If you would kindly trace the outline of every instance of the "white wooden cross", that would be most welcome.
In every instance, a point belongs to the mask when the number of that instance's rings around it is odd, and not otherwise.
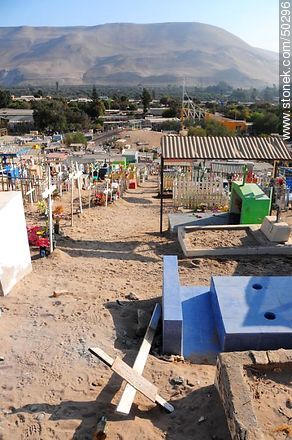
[[[142,375],[153,340],[156,330],[161,314],[161,308],[160,304],[156,304],[150,321],[145,335],[136,358],[133,366],[133,370],[139,374]],[[129,383],[127,383],[120,400],[116,410],[117,412],[125,415],[129,414],[130,410],[136,394],[136,388]]]
[[[32,206],[33,204],[33,194],[32,194],[35,190],[35,188],[32,188],[31,181],[29,184],[29,191],[25,192],[27,193],[25,194],[30,196],[30,202]]]
[[[90,181],[88,188],[87,187],[88,191],[88,208],[92,207],[91,206],[91,190],[93,186],[93,185]]]
[[[118,357],[113,359],[99,347],[89,348],[90,352],[101,360],[124,379],[127,383],[126,387],[117,408],[118,413],[128,414],[135,397],[136,391],[140,392],[152,401],[160,405],[168,412],[174,412],[174,407],[158,394],[158,388],[142,376],[142,373],[150,350],[154,335],[161,313],[161,306],[156,304],[144,338],[134,364],[133,368],[130,367]]]
[[[81,195],[81,185],[80,178],[83,174],[83,172],[78,168],[78,164],[77,161],[75,165],[76,169],[76,172],[74,174],[74,178],[77,179],[78,192],[79,200],[80,213],[84,212],[83,211]]]
[[[77,182],[78,190],[79,201],[79,205],[80,213],[84,212],[83,211],[81,193],[81,185],[80,178],[83,174],[81,170],[78,169],[78,163],[76,162],[74,166],[73,170],[74,171],[69,174],[69,179],[71,183],[71,226],[73,226],[73,209],[74,189],[74,181],[76,178]],[[72,163],[71,166],[73,167]]]
[[[51,178],[50,169],[48,166],[48,187],[42,194],[43,199],[48,199],[48,207],[49,233],[50,249],[50,253],[54,252],[53,251],[53,220],[52,207],[53,203],[52,198],[52,194],[56,189],[56,185],[51,185]]]

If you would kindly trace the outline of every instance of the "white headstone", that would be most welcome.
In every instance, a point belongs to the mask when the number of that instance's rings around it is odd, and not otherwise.
[[[30,253],[27,234],[25,217],[21,192],[7,191],[9,192],[0,192],[0,295],[7,295],[15,285],[19,281],[32,270]]]

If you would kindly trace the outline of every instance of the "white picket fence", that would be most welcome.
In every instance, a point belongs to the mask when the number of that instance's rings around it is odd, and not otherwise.
[[[195,209],[204,204],[209,209],[221,206],[226,206],[229,202],[229,198],[228,194],[223,187],[223,180],[213,181],[204,180],[202,181],[191,181],[188,179],[183,177],[179,177],[173,180],[173,195],[174,205],[178,207],[179,206],[190,209]]]

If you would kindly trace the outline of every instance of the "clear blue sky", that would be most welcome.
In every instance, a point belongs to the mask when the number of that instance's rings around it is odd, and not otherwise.
[[[233,33],[252,45],[263,48],[278,51],[278,0],[0,0],[0,26],[57,26],[92,25],[121,22],[148,23],[183,21],[197,21],[221,27]]]

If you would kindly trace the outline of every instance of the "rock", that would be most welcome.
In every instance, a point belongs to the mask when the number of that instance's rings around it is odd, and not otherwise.
[[[198,424],[200,424],[206,421],[206,418],[203,416],[201,416],[198,421]]]
[[[184,357],[179,355],[159,355],[158,358],[167,362],[184,362]]]
[[[140,309],[138,309],[137,312],[137,322],[136,335],[139,336],[144,336],[145,333],[147,329],[151,316],[149,312],[145,312],[144,310]]]
[[[38,422],[42,422],[45,417],[45,413],[41,413],[36,416],[36,419]]]
[[[193,387],[195,386],[197,382],[191,379],[187,379],[186,382],[188,386]]]
[[[196,268],[200,267],[201,262],[199,261],[201,260],[191,260],[191,265]]]
[[[0,362],[4,362],[5,360],[6,359],[2,356],[0,356]]]
[[[172,377],[170,380],[170,383],[173,385],[183,385],[184,383],[184,378],[180,376],[174,376],[176,377]]]
[[[139,300],[139,299],[135,293],[131,292],[129,294],[125,295],[125,298],[132,301],[136,301]]]
[[[24,415],[20,413],[18,413],[17,416],[21,423],[25,423],[26,419]]]

